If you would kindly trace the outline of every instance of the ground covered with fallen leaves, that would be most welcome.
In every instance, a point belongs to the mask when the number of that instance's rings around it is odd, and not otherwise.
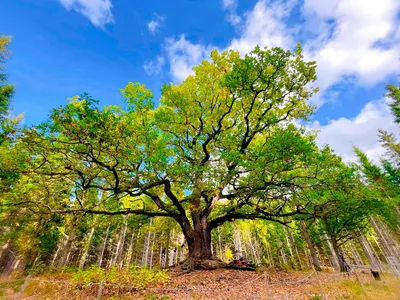
[[[101,299],[251,299],[369,299],[392,300],[400,299],[400,280],[389,274],[385,274],[382,281],[375,281],[368,272],[347,275],[333,272],[317,272],[307,271],[301,272],[277,270],[267,270],[253,271],[218,269],[219,270],[197,271],[187,273],[169,272],[169,278],[164,282],[137,288],[126,284],[122,285],[105,283],[101,292]],[[44,275],[31,278],[26,287],[23,299],[98,299],[99,283],[91,283],[84,285],[78,285],[68,280],[67,276]],[[18,299],[18,292],[23,281],[19,280],[17,285],[7,281],[0,282],[0,299]],[[2,292],[2,285],[6,287]]]

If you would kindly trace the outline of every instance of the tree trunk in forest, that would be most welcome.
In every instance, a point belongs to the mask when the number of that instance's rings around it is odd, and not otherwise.
[[[84,247],[84,250],[82,254],[81,258],[79,262],[79,269],[83,269],[87,258],[87,256],[89,252],[91,243],[95,228],[93,227],[92,227]]]
[[[149,230],[147,233],[147,234],[144,241],[144,246],[142,254],[142,261],[141,265],[147,267],[148,265],[148,259],[150,247],[151,238],[152,234],[153,233]],[[150,223],[149,226],[152,226],[153,222],[153,219],[150,219]]]
[[[12,241],[9,240],[2,248],[2,254],[0,258],[0,276],[9,276],[11,273],[13,269],[14,264],[17,258],[16,255],[16,249],[14,249],[14,245],[13,245]]]
[[[345,272],[347,271],[345,265],[343,254],[341,253],[339,245],[338,245],[336,240],[334,237],[330,237],[333,249],[338,260],[338,261],[340,272]]]
[[[282,242],[282,247],[281,245],[280,250],[282,261],[281,267],[284,268],[286,268],[288,264],[287,261],[286,255],[284,249],[283,244]]]
[[[364,265],[364,263],[356,247],[353,242],[353,240],[352,240],[348,243],[350,250],[351,254],[352,252],[353,258],[354,260],[356,265]]]
[[[60,258],[58,263],[57,266],[59,267],[63,267],[67,265],[69,260],[69,258],[71,251],[73,241],[75,238],[75,230],[72,230],[69,235],[64,237],[63,245],[62,245]]]
[[[133,254],[132,259],[130,263],[130,264],[134,264],[135,266],[137,265],[139,250],[138,251],[138,246],[141,235],[141,228],[138,228],[135,240],[135,243],[133,248],[134,250],[134,256]]]
[[[329,260],[332,267],[339,270],[340,268],[339,263],[339,259],[336,254],[331,242],[331,240],[325,232],[324,235],[324,236],[327,243],[331,252],[332,256],[330,256],[327,254],[326,254]],[[320,253],[324,253],[324,251],[321,251],[321,248],[320,251]]]
[[[110,227],[110,223],[107,228],[106,233],[103,244],[100,255],[98,262],[99,267],[103,266],[102,265],[104,254],[106,247],[109,234]]]
[[[267,249],[269,260],[269,266],[271,267],[275,267],[275,264],[273,258],[271,249],[269,244],[267,245]]]
[[[218,243],[219,253],[219,257],[222,261],[223,254],[222,250],[221,235],[220,227],[218,227]]]
[[[296,254],[298,263],[300,268],[301,271],[303,269],[302,260],[301,260],[297,245],[294,237],[291,231],[288,230],[289,235],[290,239],[291,242]]]
[[[234,225],[234,230],[233,234],[234,240],[234,259],[239,259],[243,256],[241,236],[240,232],[236,225]]]
[[[211,230],[206,226],[201,226],[191,232],[190,236],[186,238],[187,240],[189,252],[189,258],[196,260],[208,259],[212,259],[211,242]]]
[[[156,238],[156,234],[154,232],[153,237],[151,249],[150,255],[149,268],[150,269],[152,269],[153,261],[154,250],[154,246]]]
[[[121,259],[122,251],[124,246],[126,233],[127,229],[127,222],[125,219],[124,226],[120,232],[118,241],[117,246],[115,250],[115,254],[114,258],[112,262],[112,265],[119,265],[120,257]]]
[[[4,252],[7,251],[10,245],[10,240],[7,240],[5,244],[0,248],[0,261],[2,257]]]
[[[313,264],[316,271],[321,271],[321,266],[317,256],[317,254],[313,243],[308,232],[307,227],[304,220],[303,220],[300,222],[304,239],[305,239],[309,249]]]
[[[254,260],[253,261],[256,265],[260,265],[261,264],[261,260],[259,254],[258,248],[257,241],[255,238],[253,241],[253,237],[250,235],[249,240],[250,238],[250,246],[252,250],[254,256]]]
[[[131,262],[133,251],[133,247],[135,235],[135,231],[133,230],[132,232],[130,241],[127,253],[125,260],[125,265],[128,269],[129,267]]]
[[[333,254],[336,256],[339,267],[340,272],[345,272],[347,271],[345,265],[343,254],[341,253],[340,248],[338,244],[337,240],[333,231],[325,215],[324,217],[323,215],[322,219],[324,222],[326,226],[327,232],[329,236],[329,238],[331,242],[332,248],[334,252]]]
[[[213,269],[220,268],[226,266],[226,264],[219,260],[215,259],[212,254],[211,239],[211,231],[212,229],[209,225],[206,216],[201,216],[201,214],[196,212],[192,212],[193,227],[191,227],[189,222],[184,222],[180,223],[183,232],[188,245],[189,255],[188,259],[181,263],[181,269]]]
[[[168,230],[167,235],[167,241],[166,245],[165,256],[164,267],[168,267],[169,265],[169,251],[171,240],[171,234],[170,230]]]
[[[371,251],[368,246],[365,242],[365,237],[362,235],[361,235],[357,237],[359,243],[370,265],[373,268],[379,265],[377,263],[375,258],[371,252]]]
[[[288,236],[288,234],[287,229],[286,231],[284,227],[283,230],[283,234],[284,234],[287,246],[287,247],[289,250],[291,260],[293,264],[293,268],[297,270],[297,264],[295,260],[294,254],[292,248],[292,246],[290,242]]]
[[[153,234],[149,231],[146,236],[145,238],[143,251],[142,254],[142,266],[147,267],[148,265],[148,258],[150,246],[151,234]]]

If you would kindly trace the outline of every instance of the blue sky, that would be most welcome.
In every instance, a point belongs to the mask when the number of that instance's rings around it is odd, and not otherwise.
[[[131,81],[138,81],[145,84],[154,91],[157,100],[161,86],[166,82],[180,82],[191,73],[191,67],[206,59],[212,49],[226,50],[232,48],[244,54],[256,46],[277,46],[292,49],[301,41],[306,59],[317,60],[320,92],[311,101],[319,107],[308,128],[321,130],[318,140],[320,144],[328,143],[347,160],[353,159],[351,147],[354,143],[376,159],[383,153],[377,140],[376,129],[382,128],[392,131],[398,130],[392,122],[384,100],[384,83],[398,83],[400,71],[400,1],[396,0],[217,0],[156,1],[106,0],[3,0],[0,12],[0,34],[12,36],[12,58],[7,64],[10,81],[16,84],[17,92],[13,100],[14,114],[24,112],[26,124],[35,124],[46,119],[50,109],[66,102],[68,97],[85,92],[100,100],[102,104],[122,104],[118,90]]]

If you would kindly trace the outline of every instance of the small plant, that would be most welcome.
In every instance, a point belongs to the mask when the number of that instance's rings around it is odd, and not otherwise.
[[[158,270],[151,270],[143,268],[135,267],[130,267],[127,271],[126,269],[120,270],[116,267],[112,267],[111,269],[107,270],[100,268],[97,266],[92,266],[84,270],[79,270],[73,277],[73,282],[78,285],[88,285],[91,283],[97,283],[103,280],[107,283],[114,284],[120,284],[129,285],[135,287],[144,287],[150,284],[154,284],[161,283],[165,281],[169,278],[168,274],[164,271]]]

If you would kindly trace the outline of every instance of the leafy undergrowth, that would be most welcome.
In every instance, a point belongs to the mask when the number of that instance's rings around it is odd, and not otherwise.
[[[25,299],[96,299],[98,294],[100,281],[104,280],[102,299],[187,299],[190,292],[190,299],[314,299],[335,299],[374,299],[391,300],[400,299],[399,280],[390,275],[385,275],[382,281],[375,281],[370,274],[357,273],[364,287],[365,293],[354,275],[348,276],[340,273],[328,272],[313,274],[309,277],[310,272],[290,272],[279,270],[270,270],[253,272],[223,269],[204,271],[197,271],[186,274],[160,271],[151,271],[143,269],[133,269],[117,271],[117,269],[105,270],[93,267],[86,270],[77,272],[67,271],[60,273],[49,273],[34,277],[28,285],[25,291]]]
[[[0,279],[0,299],[8,299],[9,297],[9,295],[15,294],[19,291],[22,284],[23,284],[24,280],[12,280],[12,281],[4,279]]]
[[[132,267],[127,270],[119,270],[116,268],[111,268],[110,270],[106,270],[95,266],[82,271],[83,270],[78,271],[73,277],[73,282],[78,285],[87,285],[93,283],[98,283],[103,280],[105,283],[114,284],[127,285],[131,285],[140,288],[148,286],[150,284],[155,284],[163,282],[167,280],[168,276],[165,271],[157,270],[150,270],[142,268],[136,268]]]

